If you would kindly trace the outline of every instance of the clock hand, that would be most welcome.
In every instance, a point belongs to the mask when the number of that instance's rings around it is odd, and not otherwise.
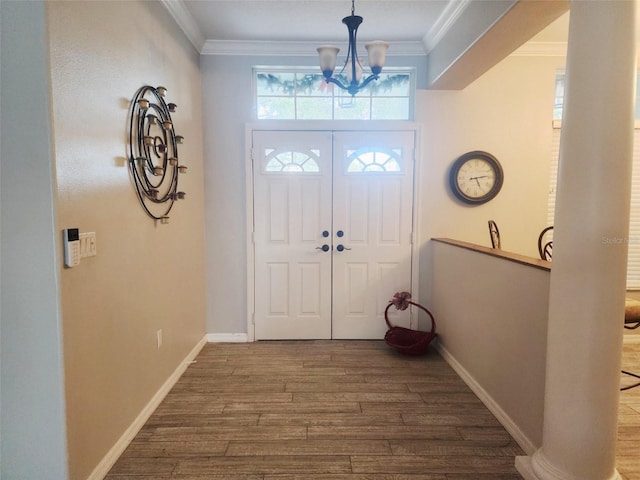
[[[475,177],[470,177],[469,180],[471,181],[475,180],[478,185],[478,187],[480,187],[479,178],[485,178],[482,176],[477,176]]]

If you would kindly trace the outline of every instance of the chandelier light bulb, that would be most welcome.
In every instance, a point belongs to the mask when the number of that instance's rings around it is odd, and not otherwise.
[[[330,77],[332,75],[335,69],[337,61],[337,56],[340,50],[338,47],[326,45],[327,46],[322,46],[316,49],[319,55],[320,66],[321,70],[326,77],[327,73]]]
[[[386,53],[389,46],[388,42],[380,41],[373,41],[365,44],[365,47],[368,53],[368,59],[369,65],[373,73],[377,75],[381,72],[386,60]]]
[[[333,76],[335,70],[337,55],[340,50],[336,47],[325,45],[317,48],[320,67],[326,83],[333,83],[353,96],[366,86],[372,81],[378,79],[386,60],[386,54],[389,44],[383,41],[375,41],[367,43],[365,47],[368,53],[368,57],[371,74],[363,79],[364,73],[363,65],[358,58],[356,40],[358,28],[363,21],[363,17],[355,15],[355,0],[352,1],[351,15],[343,18],[342,23],[347,26],[349,37],[349,44],[345,64],[339,74],[345,73],[349,84],[345,85],[338,79]]]

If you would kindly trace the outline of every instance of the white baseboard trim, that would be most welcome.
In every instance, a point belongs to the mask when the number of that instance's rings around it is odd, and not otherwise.
[[[579,478],[566,472],[560,470],[549,464],[544,465],[550,469],[543,472],[544,478],[540,476],[534,471],[533,464],[533,458],[530,456],[516,456],[515,463],[516,470],[520,473],[524,480],[538,480],[551,479],[566,480],[577,479]],[[625,480],[617,470],[615,470],[613,475],[609,480]]]
[[[206,344],[207,340],[206,336],[199,341],[160,388],[136,418],[88,477],[87,480],[103,480],[113,466],[143,426],[187,368]]]
[[[206,335],[207,342],[212,343],[248,343],[248,334],[244,333],[228,334],[218,334],[210,333]]]
[[[518,426],[464,367],[451,354],[441,343],[435,342],[435,347],[443,358],[456,372],[469,387],[474,392],[514,439],[524,451],[528,455],[533,455],[537,448]]]
[[[532,461],[530,456],[517,456],[515,460],[515,465],[516,469],[521,475],[525,480],[539,480],[539,477],[535,473],[532,466]]]

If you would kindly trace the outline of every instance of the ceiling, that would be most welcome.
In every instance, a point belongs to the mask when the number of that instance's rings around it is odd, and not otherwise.
[[[305,45],[301,50],[310,49],[309,44],[318,45],[326,43],[346,44],[347,29],[341,22],[342,18],[351,14],[351,1],[347,0],[162,0],[201,53],[215,53],[216,45],[269,43],[272,53],[274,45],[295,43]],[[512,1],[504,0],[355,0],[355,14],[362,16],[364,20],[358,31],[358,40],[363,41],[383,39],[393,44],[388,54],[428,53],[467,6],[472,2]],[[538,41],[555,42],[566,42],[566,19],[558,27],[548,29],[550,33],[538,35]]]
[[[192,0],[183,0],[206,39],[225,40],[312,41],[318,42],[344,38],[347,29],[341,22],[342,18],[351,14],[351,2],[347,0]],[[397,41],[421,41],[447,9],[449,0],[408,1],[404,0],[358,0],[355,4],[355,13],[365,19],[358,32],[361,40],[387,39]]]

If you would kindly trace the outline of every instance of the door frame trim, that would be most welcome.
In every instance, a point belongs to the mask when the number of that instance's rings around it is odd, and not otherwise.
[[[316,131],[339,132],[376,131],[411,131],[414,135],[414,167],[413,190],[413,212],[412,216],[413,228],[411,243],[412,260],[411,265],[411,289],[414,301],[419,302],[419,259],[420,249],[418,243],[420,236],[419,212],[421,204],[419,187],[420,165],[421,125],[411,121],[262,121],[245,124],[245,186],[246,198],[245,202],[246,210],[246,284],[247,342],[255,342],[255,299],[254,210],[253,206],[254,196],[252,147],[254,131]],[[412,312],[411,324],[415,325],[416,320]]]

